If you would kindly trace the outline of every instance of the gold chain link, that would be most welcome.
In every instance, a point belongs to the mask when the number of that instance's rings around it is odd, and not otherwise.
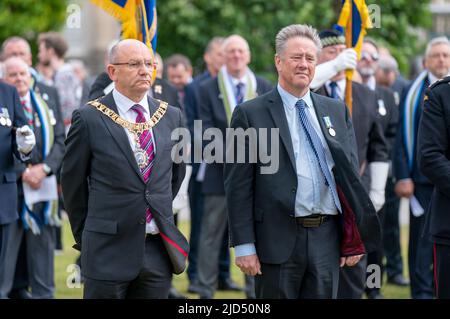
[[[168,103],[163,101],[157,100],[161,103],[158,108],[148,122],[136,123],[130,122],[125,119],[121,117],[115,112],[109,108],[105,105],[101,103],[97,100],[89,101],[88,104],[94,107],[102,113],[109,117],[113,121],[123,127],[134,133],[140,134],[145,131],[155,126],[161,119],[167,111]]]

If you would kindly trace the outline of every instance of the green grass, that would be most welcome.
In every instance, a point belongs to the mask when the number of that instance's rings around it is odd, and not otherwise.
[[[74,242],[69,225],[66,219],[63,226],[63,241],[64,249],[62,253],[55,257],[55,277],[56,293],[55,297],[61,299],[75,299],[82,298],[82,287],[78,288],[69,288],[66,282],[71,273],[69,267],[74,263],[79,253],[72,248]],[[410,292],[409,287],[400,287],[384,283],[382,287],[382,292],[386,298],[393,299],[405,299],[410,298]],[[176,288],[191,299],[198,298],[198,295],[186,293],[189,282],[185,273],[173,277],[173,282]],[[218,291],[215,295],[215,299],[238,299],[245,298],[244,292],[224,292]],[[407,252],[408,228],[403,226],[401,236],[403,257],[404,263],[407,259]],[[233,280],[237,282],[240,286],[244,287],[244,276],[237,267],[233,264],[231,270]],[[188,239],[190,223],[186,221],[180,223],[180,228]],[[404,269],[408,269],[405,264]],[[233,250],[230,251],[233,255]]]

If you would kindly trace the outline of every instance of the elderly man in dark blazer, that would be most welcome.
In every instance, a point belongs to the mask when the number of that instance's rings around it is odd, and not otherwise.
[[[189,244],[175,225],[172,210],[172,201],[178,191],[185,174],[185,165],[170,156],[176,141],[171,140],[171,132],[182,125],[182,115],[180,110],[149,97],[147,93],[151,86],[153,67],[153,54],[143,43],[131,39],[121,41],[111,49],[108,72],[115,85],[114,90],[96,103],[89,103],[73,113],[73,122],[66,141],[66,153],[63,161],[61,179],[64,199],[76,243],[76,248],[81,250],[81,263],[85,279],[84,298],[168,298],[172,273],[180,273],[185,269]]]
[[[19,193],[18,210],[21,222],[16,224],[9,240],[10,250],[8,261],[15,264],[21,243],[25,240],[25,252],[29,285],[32,292],[32,298],[54,298],[54,253],[55,245],[53,225],[59,225],[60,220],[58,216],[58,189],[56,176],[59,170],[64,152],[64,146],[65,132],[57,94],[55,89],[42,84],[32,89],[32,77],[29,71],[29,67],[21,58],[13,57],[6,60],[4,64],[6,82],[15,86],[19,94],[22,107],[27,119],[27,123],[34,131],[37,144],[30,156],[30,161],[25,165],[21,163],[16,163],[16,169]],[[39,194],[44,195],[45,199],[40,195],[37,201],[30,202],[27,195],[34,192],[35,196]],[[14,275],[14,269],[5,280],[4,284],[11,286]]]
[[[0,81],[0,201],[3,205],[0,205],[0,299],[7,298],[10,287],[5,286],[6,277],[11,270],[14,271],[15,263],[8,260],[9,250],[9,244],[8,240],[19,216],[17,212],[17,194],[16,175],[14,163],[14,157],[22,161],[29,160],[29,155],[35,144],[35,137],[31,129],[26,125],[27,121],[20,104],[18,92],[15,88]]]
[[[219,71],[217,77],[205,81],[200,84],[198,92],[198,102],[199,114],[204,132],[210,128],[215,128],[221,131],[224,143],[226,130],[229,126],[232,112],[235,107],[243,102],[269,91],[273,87],[268,81],[254,74],[248,66],[251,58],[249,45],[245,39],[238,35],[230,35],[224,42],[222,48],[224,52],[224,64]],[[203,181],[202,186],[202,191],[204,195],[204,210],[202,218],[198,251],[198,276],[201,298],[209,298],[213,297],[218,276],[218,268],[220,248],[227,230],[226,224],[227,214],[224,185],[223,170],[223,163],[207,163],[204,173],[197,174],[197,178]],[[247,278],[247,297],[254,297],[254,290],[251,278]],[[199,171],[203,170],[201,165]],[[210,162],[206,157],[205,161]],[[214,141],[220,143],[223,141]]]
[[[235,109],[231,123],[231,128],[254,129],[267,129],[267,134],[260,135],[257,146],[266,145],[267,150],[278,162],[278,170],[268,173],[264,171],[266,165],[247,140],[235,143],[235,155],[244,152],[246,157],[255,155],[257,161],[241,163],[227,162],[225,166],[225,186],[228,207],[231,244],[235,249],[237,266],[245,273],[256,277],[256,294],[258,298],[337,298],[339,267],[355,265],[363,255],[373,250],[380,241],[380,225],[371,201],[359,179],[357,149],[351,118],[343,102],[310,92],[309,86],[314,74],[317,58],[321,45],[317,32],[308,25],[292,25],[282,29],[276,36],[276,48],[275,63],[279,75],[277,88],[266,94],[240,105]],[[278,149],[275,144],[271,140],[279,143]]]

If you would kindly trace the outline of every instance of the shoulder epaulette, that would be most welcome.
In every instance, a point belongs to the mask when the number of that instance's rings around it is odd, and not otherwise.
[[[437,81],[429,87],[429,89],[433,89],[433,88],[442,84],[449,84],[450,86],[450,76],[448,76],[444,78]]]

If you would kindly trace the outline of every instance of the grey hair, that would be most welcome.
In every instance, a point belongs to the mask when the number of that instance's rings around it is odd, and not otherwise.
[[[398,64],[394,57],[390,56],[381,56],[378,62],[378,67],[384,71],[395,71],[397,74],[398,72]]]
[[[213,37],[208,43],[205,49],[205,52],[203,53],[208,53],[212,51],[214,46],[217,45],[222,45],[225,40],[225,38],[221,37]]]
[[[294,24],[283,28],[277,34],[275,40],[276,54],[279,55],[284,52],[287,41],[292,38],[298,37],[310,39],[316,45],[318,54],[322,48],[321,40],[320,39],[318,33],[316,29],[309,25]]]
[[[440,36],[442,37],[438,37],[434,38],[428,42],[425,53],[425,57],[428,57],[430,53],[433,46],[440,44],[445,44],[450,47],[450,42],[446,36]]]
[[[4,41],[1,48],[2,52],[3,53],[4,53],[6,46],[11,43],[15,43],[20,42],[24,43],[27,49],[28,53],[31,53],[31,49],[29,44],[27,40],[21,37],[17,36],[13,36],[11,37],[10,37],[5,40]]]

